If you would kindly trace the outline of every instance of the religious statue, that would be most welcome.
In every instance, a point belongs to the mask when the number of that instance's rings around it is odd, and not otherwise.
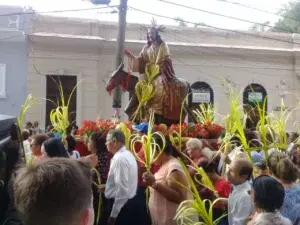
[[[190,87],[188,82],[176,77],[171,60],[170,51],[167,43],[163,41],[159,33],[165,30],[163,26],[158,26],[153,22],[151,27],[147,31],[147,42],[138,57],[136,56],[128,50],[123,51],[129,60],[129,73],[123,72],[123,65],[116,71],[114,73],[107,84],[106,88],[109,92],[117,85],[123,82],[127,83],[127,89],[132,95],[130,102],[125,111],[131,120],[135,121],[143,119],[147,119],[147,114],[151,109],[155,114],[155,123],[162,123],[169,124],[178,123],[180,118],[181,112],[181,107],[186,97],[191,91]],[[139,74],[138,79],[131,74],[133,72],[138,72]],[[184,118],[186,114],[185,110],[182,114]]]

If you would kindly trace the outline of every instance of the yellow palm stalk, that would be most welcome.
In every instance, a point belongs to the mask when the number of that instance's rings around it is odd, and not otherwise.
[[[24,103],[21,107],[20,113],[17,119],[18,124],[19,128],[20,129],[22,129],[24,125],[24,119],[26,114],[28,110],[36,104],[37,100],[32,94],[29,94],[26,98]],[[23,143],[24,142],[21,142],[21,146],[25,162],[26,162],[26,158],[25,149]],[[22,136],[21,133],[19,133],[20,138]],[[20,132],[20,130],[18,131]]]
[[[293,111],[288,108],[286,108],[282,99],[281,101],[280,112],[278,116],[273,112],[274,113],[270,114],[270,127],[277,135],[277,143],[275,143],[273,147],[276,148],[284,149],[284,151],[287,147],[286,129],[287,123]]]
[[[22,129],[24,125],[24,119],[27,112],[30,108],[36,104],[37,100],[37,98],[36,98],[31,94],[29,94],[25,100],[24,104],[21,106],[21,110],[19,115],[17,119],[19,127]]]
[[[155,92],[155,88],[153,84],[154,79],[159,75],[159,66],[157,65],[148,64],[146,65],[145,74],[145,80],[142,80],[138,82],[135,89],[136,95],[139,101],[139,104],[136,111],[135,112],[132,117],[132,119],[133,123],[136,119],[139,114],[141,120],[141,110],[144,105],[154,96]]]
[[[211,200],[202,200],[200,196],[197,188],[195,184],[184,163],[181,160],[181,164],[191,186],[191,189],[190,189],[183,185],[177,182],[180,186],[192,194],[194,198],[190,200],[187,200],[181,203],[178,208],[176,214],[175,218],[180,225],[217,225],[221,218],[222,219],[225,215],[225,214],[215,220],[213,220],[213,208],[216,203],[226,199],[220,198],[218,198],[212,202]],[[199,222],[195,222],[196,221],[192,218],[199,218],[202,220]],[[207,208],[208,205],[208,210]]]
[[[199,107],[200,109],[193,110],[193,114],[194,113],[196,117],[197,123],[203,124],[207,124],[205,123],[209,122],[211,123],[214,122],[214,108],[211,103],[207,105],[205,104],[200,104]]]
[[[60,102],[58,99],[58,104],[56,109],[53,109],[50,113],[50,120],[53,126],[55,131],[60,133],[64,136],[66,135],[66,131],[70,124],[69,119],[69,105],[73,94],[77,87],[80,82],[78,82],[74,88],[72,90],[67,102],[66,103],[65,98],[63,88],[60,80],[58,84],[57,84],[60,96]]]
[[[117,125],[116,128],[117,129],[121,130],[124,134],[125,136],[126,142],[125,144],[127,149],[130,149],[130,140],[131,132],[129,128],[127,127],[125,123],[121,123]]]
[[[139,134],[135,134],[131,135],[131,148],[133,153],[138,161],[139,161],[145,165],[147,171],[149,172],[151,168],[151,166],[157,159],[162,152],[162,151],[165,147],[165,139],[164,135],[159,132],[151,132],[153,131],[154,119],[154,112],[151,112],[150,118],[148,126],[148,130],[147,135],[140,136]],[[138,153],[135,148],[137,143],[143,144],[142,145],[142,149],[140,150],[145,152],[144,153],[145,159],[141,159],[138,155]],[[159,136],[163,143],[162,149],[156,142],[154,136]]]

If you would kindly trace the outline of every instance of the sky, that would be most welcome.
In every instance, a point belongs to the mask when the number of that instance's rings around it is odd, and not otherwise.
[[[262,23],[266,21],[270,21],[273,23],[281,17],[275,15],[281,7],[289,2],[289,0],[230,0],[230,1],[248,5],[257,8],[273,13],[273,14],[262,12],[226,2],[218,0],[169,0],[167,1],[194,7],[200,9],[225,15],[251,21],[251,22]],[[0,5],[12,5],[31,6],[38,12],[46,12],[58,10],[66,10],[61,13],[47,13],[54,16],[75,17],[97,19],[101,21],[117,21],[118,17],[118,13],[111,13],[114,8],[96,9],[104,6],[99,5],[95,6],[89,2],[81,0],[0,0]],[[189,26],[193,26],[193,23],[197,23],[201,22],[212,26],[229,29],[247,30],[253,23],[244,22],[236,19],[231,19],[189,9],[164,3],[158,0],[128,0],[128,5],[138,9],[172,18],[179,17],[190,22]],[[149,24],[154,16],[158,24],[171,25],[177,25],[178,23],[172,19],[163,18],[159,16],[155,16],[129,9],[127,16],[127,21]],[[93,9],[81,11],[71,12],[67,10],[78,9],[87,9],[92,7]],[[111,5],[118,5],[121,0],[111,0]]]

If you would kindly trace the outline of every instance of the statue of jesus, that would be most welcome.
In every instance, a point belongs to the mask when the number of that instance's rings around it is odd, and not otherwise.
[[[130,64],[129,69],[133,72],[139,72],[140,74],[144,74],[147,65],[158,65],[160,69],[159,74],[163,76],[163,80],[166,82],[171,81],[175,76],[170,55],[169,47],[161,38],[159,33],[163,28],[162,26],[158,27],[153,26],[148,29],[147,34],[147,44],[143,48],[139,56],[137,57],[127,50],[125,50],[125,55],[129,57]]]

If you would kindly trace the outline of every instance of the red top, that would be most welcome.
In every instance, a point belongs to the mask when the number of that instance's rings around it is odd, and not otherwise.
[[[137,163],[139,164],[139,173],[138,182],[138,186],[143,187],[145,187],[145,183],[143,181],[142,176],[145,171],[143,168],[145,168],[143,163],[141,162]],[[154,174],[159,170],[160,166],[154,164],[152,165],[150,170],[152,174]],[[141,149],[138,153],[138,157],[143,160],[145,159],[144,151],[142,150]]]
[[[230,184],[226,179],[223,178],[218,181],[213,183],[213,184],[215,188],[218,193],[219,197],[224,198],[228,198],[231,192],[232,188]],[[220,202],[217,202],[215,206],[215,208],[221,208],[223,207]]]
[[[81,141],[76,141],[76,144],[75,149],[80,153],[80,157],[84,157],[90,155],[91,153],[88,149],[86,145]]]

